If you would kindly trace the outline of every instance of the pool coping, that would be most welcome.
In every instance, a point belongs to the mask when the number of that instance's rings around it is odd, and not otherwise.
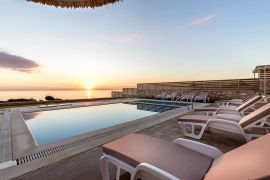
[[[50,164],[69,157],[87,150],[89,150],[127,134],[137,132],[141,130],[149,127],[166,121],[176,117],[184,114],[188,112],[187,108],[179,108],[175,109],[161,113],[149,116],[139,119],[121,124],[99,130],[93,132],[87,133],[69,138],[45,145],[37,146],[29,148],[27,152],[19,153],[14,152],[13,160],[17,160],[23,158],[24,163],[22,163],[19,165],[7,168],[0,171],[0,177],[4,179],[10,179],[48,165]],[[102,101],[87,103],[79,103],[71,108],[82,107],[107,104],[118,103],[137,100],[133,98],[133,99],[112,100],[108,101]],[[40,108],[34,107],[27,108],[23,107],[22,109],[14,108],[13,112],[17,113],[26,112],[33,112],[40,111]],[[41,151],[45,155],[40,157],[41,158],[32,159],[34,154],[40,153]],[[208,104],[204,103],[195,103],[193,107],[202,107]],[[41,109],[44,110],[54,110],[59,108],[54,107],[50,107],[47,109]],[[30,138],[33,138],[30,132],[26,125],[26,127],[30,134],[28,134]],[[17,131],[14,128],[12,132]],[[52,153],[57,150],[60,150],[55,153]],[[65,107],[60,109],[67,109]]]

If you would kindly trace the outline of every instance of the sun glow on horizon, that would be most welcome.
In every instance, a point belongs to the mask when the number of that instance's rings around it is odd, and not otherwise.
[[[87,90],[91,90],[94,89],[95,85],[94,87],[94,82],[92,81],[88,81],[86,84],[86,88]]]

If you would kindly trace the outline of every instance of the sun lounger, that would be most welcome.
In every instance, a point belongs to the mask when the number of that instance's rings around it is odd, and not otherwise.
[[[166,95],[164,99],[167,99],[174,100],[177,94],[177,92],[173,92],[171,93]]]
[[[247,140],[245,141],[250,141],[254,138],[259,137],[266,134],[270,129],[269,127],[265,127],[270,125],[268,119],[270,116],[270,102],[262,107],[253,112],[248,115],[243,117],[239,122],[233,120],[227,119],[221,119],[209,116],[201,115],[186,115],[178,118],[178,123],[181,127],[185,136],[194,138],[199,139],[201,138],[206,128],[209,127],[226,131],[240,134]]]
[[[159,99],[165,99],[165,98],[167,94],[166,92],[162,92],[162,93],[157,95],[156,98]]]
[[[202,179],[207,180],[238,180],[257,179],[269,177],[270,173],[270,167],[269,169],[270,159],[269,155],[270,149],[270,134],[243,145],[229,152],[224,154],[216,148],[202,143],[180,138],[172,142],[167,141],[144,135],[136,134],[131,134],[122,138],[106,144],[102,148],[104,153],[100,160],[103,180],[110,180],[109,165],[111,164],[116,166],[116,180],[120,180],[121,172],[128,172],[131,176],[131,180],[139,178],[143,180],[152,180],[156,179],[169,180],[198,180]]]
[[[219,107],[228,106],[239,106],[244,103],[251,99],[252,98],[258,95],[260,95],[258,92],[253,94],[252,93],[249,97],[248,95],[245,99],[236,99],[226,100],[220,101],[216,101],[216,103]]]
[[[199,94],[194,97],[194,101],[201,101],[206,102],[208,98],[208,92],[200,92]]]
[[[262,100],[262,96],[258,95],[257,95],[252,98],[248,100],[248,101],[237,107],[235,106],[214,107],[208,107],[198,108],[194,109],[194,113],[197,114],[202,114],[219,117],[222,118],[226,118],[226,114],[231,115],[235,115],[236,117],[236,119],[240,120],[240,119],[246,110],[250,108],[254,110],[255,110],[254,105],[261,100]]]
[[[180,101],[184,100],[189,101],[193,101],[195,96],[195,92],[188,92],[190,93],[186,93],[176,99]]]

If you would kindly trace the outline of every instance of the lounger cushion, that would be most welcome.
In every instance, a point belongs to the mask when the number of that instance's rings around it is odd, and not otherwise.
[[[231,120],[232,121],[239,122],[240,121],[242,117],[238,115],[230,114],[217,114],[216,113],[215,118],[220,119]]]
[[[202,123],[206,124],[208,120],[213,119],[213,117],[212,116],[200,115],[185,115],[183,116],[182,116],[178,118],[178,122],[185,122],[198,123]]]
[[[237,107],[235,106],[221,106],[219,107],[206,107],[198,108],[194,109],[194,112],[203,111],[201,112],[207,111],[205,112],[211,111],[215,112],[220,109],[223,109],[228,110],[226,109],[231,110],[235,110],[235,112]]]
[[[230,109],[225,109],[221,108],[217,110],[216,115],[219,114],[228,114],[232,115],[241,116],[241,115],[238,111]]]
[[[242,118],[241,114],[237,111],[236,110],[224,109],[220,109],[216,112],[215,117],[215,118],[219,118],[224,119],[233,120],[237,122],[239,122]]]
[[[218,109],[218,107],[201,107],[203,108],[198,108],[194,109],[195,113],[197,111],[217,111]]]
[[[103,146],[103,151],[107,154],[112,156],[134,167],[135,167],[141,163],[148,163],[161,169],[181,179],[191,180],[195,180],[202,179],[211,166],[213,159],[207,156],[203,155],[199,153],[168,141],[163,140],[143,135],[135,134],[131,134],[122,138],[107,144]]]
[[[254,123],[263,118],[269,115],[270,115],[270,103],[267,104],[257,110],[253,112],[248,115],[244,116],[240,121],[239,124],[240,122],[240,124],[243,128]]]
[[[270,150],[270,134],[257,139],[242,146],[227,153],[223,155],[219,158],[215,160],[212,166],[206,176],[204,180],[240,180],[255,179],[259,179],[265,177],[270,177],[270,158],[269,154]]]

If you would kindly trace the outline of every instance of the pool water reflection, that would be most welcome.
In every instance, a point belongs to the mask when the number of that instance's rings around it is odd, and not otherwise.
[[[38,145],[46,144],[70,137],[104,128],[123,123],[148,116],[158,113],[142,110],[137,109],[137,105],[124,104],[120,103],[118,104],[114,104],[94,106],[77,108],[47,111],[40,112],[26,113],[22,114],[28,127]]]

